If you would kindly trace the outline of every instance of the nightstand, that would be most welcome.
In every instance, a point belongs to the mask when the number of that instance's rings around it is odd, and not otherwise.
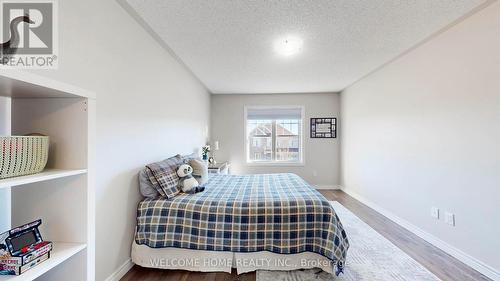
[[[208,167],[208,172],[212,174],[229,174],[229,170],[230,164],[227,162],[220,162],[222,163],[213,164],[209,164]]]

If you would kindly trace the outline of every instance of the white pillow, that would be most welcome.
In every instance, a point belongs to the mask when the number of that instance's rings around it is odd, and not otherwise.
[[[196,159],[192,159],[189,161],[189,165],[193,168],[193,174],[192,172],[193,177],[197,180],[200,186],[204,186],[208,181],[208,167],[207,162],[200,160]]]

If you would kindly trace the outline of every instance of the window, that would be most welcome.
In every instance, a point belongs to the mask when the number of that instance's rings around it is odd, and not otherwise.
[[[247,163],[276,164],[298,164],[302,163],[303,155],[302,143],[303,107],[295,106],[286,107],[245,107],[246,147]]]

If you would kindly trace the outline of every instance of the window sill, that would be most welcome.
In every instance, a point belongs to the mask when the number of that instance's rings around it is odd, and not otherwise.
[[[267,167],[300,167],[305,166],[305,163],[303,162],[247,162],[246,165],[252,167],[256,167],[260,166]]]

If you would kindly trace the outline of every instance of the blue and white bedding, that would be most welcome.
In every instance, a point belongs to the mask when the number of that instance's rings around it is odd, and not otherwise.
[[[215,175],[211,177],[204,192],[194,194],[181,194],[169,199],[145,199],[139,203],[137,215],[137,230],[135,239],[137,244],[157,248],[171,247],[210,251],[251,252],[268,251],[280,254],[295,254],[305,252],[314,252],[330,259],[335,267],[337,274],[342,271],[349,245],[348,239],[340,221],[327,199],[314,189],[301,178],[293,174],[237,175]]]

